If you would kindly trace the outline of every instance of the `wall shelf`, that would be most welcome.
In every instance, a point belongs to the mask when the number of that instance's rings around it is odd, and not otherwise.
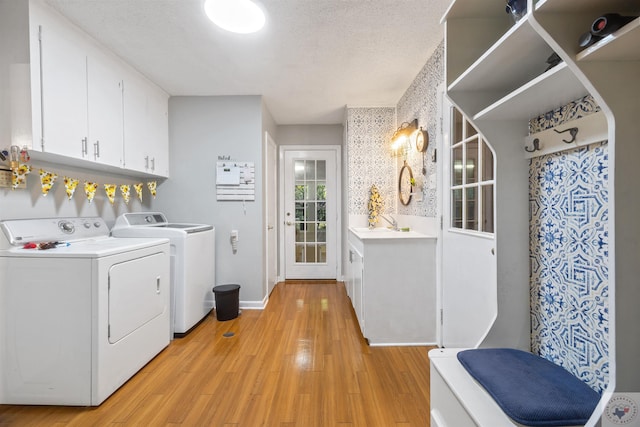
[[[561,1],[553,0],[540,0],[535,3],[536,12],[563,14],[569,13],[572,14],[577,12],[595,14],[606,13],[610,11],[625,12],[629,12],[633,10],[634,5],[628,0],[607,0],[605,5],[602,0],[565,0]],[[635,6],[637,8],[637,3]]]
[[[581,97],[588,92],[574,76],[565,63],[561,63],[539,76],[482,110],[473,117],[474,120],[510,120],[517,119],[527,121],[533,116],[541,114]]]
[[[553,51],[534,30],[526,18],[523,18],[506,33],[473,64],[448,87],[449,91],[471,90],[476,91],[490,91],[509,92],[513,90],[542,73],[546,67],[545,61]]]

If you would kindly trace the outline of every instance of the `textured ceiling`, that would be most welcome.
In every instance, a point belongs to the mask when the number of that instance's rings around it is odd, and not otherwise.
[[[259,3],[267,13],[267,25],[258,33],[250,35],[236,35],[217,28],[204,15],[203,0],[45,0],[52,6],[172,95],[262,95],[277,124],[333,124],[342,122],[345,105],[362,106],[384,106],[395,105],[443,38],[443,28],[439,21],[451,0],[263,0]]]

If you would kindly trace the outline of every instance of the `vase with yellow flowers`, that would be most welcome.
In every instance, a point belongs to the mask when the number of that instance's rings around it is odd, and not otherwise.
[[[379,191],[375,184],[371,186],[369,193],[368,212],[368,228],[373,229],[377,223],[379,219],[380,212],[384,204],[382,196]]]

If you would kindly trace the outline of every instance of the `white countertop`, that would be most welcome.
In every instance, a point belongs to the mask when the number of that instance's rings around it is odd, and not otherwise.
[[[435,239],[436,236],[424,234],[416,231],[397,231],[387,228],[382,228],[382,227],[371,229],[364,227],[349,227],[349,231],[353,233],[357,237],[362,240],[375,239]]]

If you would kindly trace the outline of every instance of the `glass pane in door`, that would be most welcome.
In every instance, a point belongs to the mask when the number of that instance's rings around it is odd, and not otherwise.
[[[470,187],[466,189],[466,226],[463,228],[470,230],[478,230],[478,211],[477,188],[475,187]]]
[[[295,171],[295,224],[296,236],[295,240],[296,250],[296,263],[314,264],[326,263],[326,235],[327,231],[326,210],[327,189],[326,184],[326,160],[296,160],[294,165]]]
[[[452,186],[463,185],[463,152],[462,150],[463,146],[458,146],[453,148],[452,163],[453,171],[452,182]]]
[[[463,228],[463,193],[462,189],[452,189],[452,195],[451,199],[452,203],[452,222],[451,226],[455,228]]]
[[[482,172],[482,180],[485,181],[493,180],[493,165],[494,161],[493,158],[493,154],[491,150],[484,140],[482,143],[482,155],[483,159]]]
[[[482,232],[494,233],[493,203],[494,189],[492,184],[481,186],[482,194]]]
[[[465,184],[473,183],[477,182],[478,155],[478,140],[470,141],[466,144],[466,164],[465,166],[466,180]]]

